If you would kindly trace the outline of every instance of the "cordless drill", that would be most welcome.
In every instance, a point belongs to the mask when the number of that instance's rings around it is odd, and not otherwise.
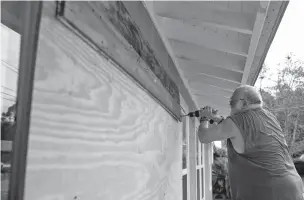
[[[182,115],[181,117],[189,116],[190,117],[200,117],[200,110],[196,110],[198,111],[190,112],[186,115]],[[214,122],[214,120],[210,119],[209,122],[211,124],[215,123]],[[214,114],[219,110],[212,110],[212,113]]]

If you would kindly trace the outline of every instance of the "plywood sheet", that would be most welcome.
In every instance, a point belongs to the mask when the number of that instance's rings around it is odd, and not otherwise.
[[[168,73],[164,70],[163,65],[155,55],[155,50],[151,49],[150,44],[151,44],[144,39],[144,35],[126,11],[122,2],[65,2],[64,6],[62,6],[63,13],[59,19],[70,26],[74,27],[89,40],[96,45],[98,49],[106,53],[120,65],[122,69],[128,73],[147,90],[157,98],[176,118],[180,118],[179,89],[175,82],[169,77]],[[125,53],[127,55],[121,55]]]
[[[28,156],[26,173],[25,200],[70,200],[74,199],[87,200],[99,199],[110,200],[143,200],[158,199],[177,200],[181,199],[182,184],[181,179],[181,135],[178,131],[177,122],[158,104],[145,92],[123,73],[117,67],[114,63],[93,49],[54,18],[54,2],[44,2],[44,6],[39,41],[32,106]]]

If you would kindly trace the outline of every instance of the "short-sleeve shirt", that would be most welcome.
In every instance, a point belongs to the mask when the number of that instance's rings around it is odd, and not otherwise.
[[[228,158],[228,168],[231,187],[232,199],[235,200],[304,200],[303,195],[303,185],[302,180],[296,170],[291,157],[288,151],[288,147],[282,130],[277,119],[273,114],[266,110],[261,108],[257,108],[238,113],[229,117],[236,125],[239,129],[243,137],[245,144],[245,149],[244,153],[236,153],[229,138],[227,142]]]

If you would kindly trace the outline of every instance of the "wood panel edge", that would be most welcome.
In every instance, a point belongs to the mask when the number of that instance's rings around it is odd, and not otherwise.
[[[121,34],[105,17],[102,13],[98,13],[88,12],[89,10],[96,11],[89,2],[61,2],[57,2],[57,8],[56,12],[57,19],[61,21],[64,25],[76,34],[95,50],[114,64],[120,70],[133,80],[134,82],[151,96],[155,100],[172,116],[177,120],[180,121],[181,109],[180,104],[174,100],[170,94],[155,75],[149,68],[147,64]],[[92,26],[89,31],[89,26],[83,26],[87,22],[83,20],[87,17],[93,17],[99,23],[99,28],[103,28],[104,35],[98,31],[98,27],[93,31]],[[76,9],[80,7],[79,5],[82,5],[82,12],[87,11],[84,15]],[[127,53],[123,60],[120,56],[121,53]],[[94,37],[93,34],[100,34],[100,37]],[[138,76],[139,73],[142,76]],[[105,43],[107,43],[107,47]]]
[[[268,16],[271,14],[267,13],[269,20],[268,18],[267,20],[271,23],[272,23],[271,31],[268,38],[267,39],[264,46],[265,47],[263,51],[262,52],[261,56],[259,56],[257,60],[256,58],[254,66],[251,67],[250,74],[247,81],[247,84],[252,85],[254,85],[261,71],[268,52],[271,45],[276,34],[280,24],[284,16],[284,15],[289,3],[289,1],[273,1],[275,2],[270,2],[269,7],[274,5],[276,4],[280,4],[280,6],[277,12],[278,12],[275,19],[270,19],[272,18]],[[267,30],[263,29],[265,30],[262,30],[262,36],[267,35]],[[260,44],[258,45],[264,45],[262,44],[258,43]],[[272,9],[274,8],[269,8]]]

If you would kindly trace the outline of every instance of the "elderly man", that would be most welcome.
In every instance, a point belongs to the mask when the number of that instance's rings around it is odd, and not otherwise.
[[[208,107],[200,110],[200,115],[219,123],[211,128],[206,128],[201,124],[198,130],[198,137],[202,143],[209,143],[213,141],[227,140],[229,177],[231,186],[232,200],[304,200],[303,195],[303,187],[301,179],[296,170],[291,157],[288,152],[287,144],[284,137],[282,130],[276,118],[273,114],[262,108],[262,99],[260,93],[252,86],[245,85],[240,87],[235,90],[230,100],[231,112],[230,116],[225,119],[212,112],[212,108]]]

